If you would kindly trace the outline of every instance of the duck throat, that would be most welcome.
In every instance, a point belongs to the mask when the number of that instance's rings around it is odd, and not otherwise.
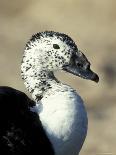
[[[24,83],[29,92],[32,94],[32,98],[36,101],[36,103],[43,98],[44,94],[50,89],[52,88],[53,83],[58,83],[58,81],[55,77],[53,73],[54,72],[45,71],[47,70],[41,70],[39,67],[37,70],[37,67],[31,67],[28,69],[25,68],[23,64],[22,63],[21,72],[22,78],[25,82]]]

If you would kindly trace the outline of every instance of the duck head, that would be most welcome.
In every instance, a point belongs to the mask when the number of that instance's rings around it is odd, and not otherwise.
[[[63,70],[71,73],[82,78],[91,80],[97,82],[99,81],[99,78],[97,74],[93,72],[90,68],[90,63],[86,57],[78,48],[74,41],[67,35],[63,33],[56,32],[50,31],[44,31],[46,32],[41,32],[34,35],[32,37],[28,42],[26,45],[25,51],[29,53],[27,54],[31,56],[29,57],[35,62],[31,64],[34,68],[34,65],[38,64],[38,68],[42,67],[42,70],[46,70],[49,72],[51,72],[57,70]]]
[[[42,97],[44,91],[51,87],[51,83],[54,81],[58,82],[53,73],[54,71],[63,70],[85,79],[91,80],[97,82],[99,81],[99,78],[97,74],[93,72],[90,68],[90,63],[86,57],[78,48],[74,41],[67,35],[66,34],[52,31],[44,31],[46,32],[41,32],[34,35],[31,38],[27,43],[25,49],[22,62],[21,69],[21,73],[22,77],[25,81],[26,86],[30,92],[36,91],[39,97],[40,93]],[[37,92],[36,88],[38,88]]]

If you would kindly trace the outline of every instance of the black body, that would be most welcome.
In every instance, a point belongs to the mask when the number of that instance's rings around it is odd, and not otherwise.
[[[33,101],[27,97],[24,93],[9,87],[0,87],[0,155],[20,155],[24,154],[33,155],[37,154],[38,155],[45,155],[49,154],[50,155],[54,155],[54,152],[51,144],[44,131],[40,120],[38,115],[35,113],[30,111],[30,107],[34,106],[35,105],[34,101]]]

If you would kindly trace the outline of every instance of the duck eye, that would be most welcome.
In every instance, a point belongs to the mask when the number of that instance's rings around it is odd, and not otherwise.
[[[57,44],[53,44],[53,48],[56,49],[60,49],[59,45]]]

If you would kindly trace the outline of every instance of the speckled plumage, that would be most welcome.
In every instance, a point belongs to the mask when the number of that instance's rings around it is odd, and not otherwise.
[[[53,146],[56,155],[61,155],[65,154],[70,155],[74,155],[78,154],[81,148],[87,133],[87,118],[86,111],[84,107],[83,102],[79,95],[70,87],[61,83],[61,82],[56,79],[53,72],[57,70],[63,70],[66,66],[73,65],[75,57],[80,57],[83,65],[90,64],[86,58],[78,49],[76,45],[72,39],[68,36],[64,34],[56,32],[50,31],[46,31],[33,35],[26,45],[24,54],[21,68],[22,72],[22,76],[25,81],[26,88],[32,93],[33,98],[39,106],[33,107],[32,112],[35,108],[35,111],[39,110],[38,114],[39,114],[41,120],[44,128]],[[66,124],[63,128],[63,123]]]
[[[85,56],[78,49],[75,43],[68,35],[57,32],[50,31],[46,31],[44,32],[38,33],[32,36],[30,40],[27,42],[24,53],[21,68],[21,73],[22,77],[25,81],[25,84],[30,93],[33,93],[33,98],[38,101],[42,97],[44,92],[52,86],[50,84],[53,79],[56,81],[56,79],[54,76],[53,71],[60,70],[64,69],[62,68],[66,66],[67,66],[72,63],[73,63],[73,58],[77,56],[79,57],[77,58],[82,60],[81,64],[89,65],[89,63]],[[60,45],[59,49],[54,49],[54,45]],[[39,91],[38,94],[36,92]],[[37,87],[37,91],[36,90]]]
[[[50,31],[44,31],[36,34],[32,36],[30,40],[27,42],[23,56],[21,67],[21,74],[25,84],[27,88],[32,95],[33,101],[27,97],[24,93],[9,87],[0,87],[0,124],[1,122],[0,131],[0,155],[4,154],[9,155],[35,154],[42,155],[46,154],[55,155],[77,155],[80,151],[85,139],[87,131],[87,114],[84,105],[83,101],[73,88],[67,85],[60,82],[54,75],[54,71],[59,70],[64,70],[82,78],[89,79],[98,82],[100,78],[90,68],[90,63],[87,59],[85,55],[79,50],[73,40],[67,35],[62,33]]]
[[[38,97],[39,98],[38,101],[42,96],[44,91],[51,87],[50,82],[51,81],[50,79],[55,79],[54,74],[53,76],[52,70],[57,70],[62,69],[63,65],[67,65],[68,64],[73,53],[76,52],[77,48],[76,44],[74,42],[71,38],[64,34],[56,32],[50,31],[46,31],[44,32],[38,33],[32,36],[32,38],[28,41],[26,45],[25,50],[23,57],[21,69],[22,73],[22,77],[25,81],[26,86],[30,93],[31,92],[32,93],[33,91],[34,100],[36,97],[36,101]],[[59,42],[61,45],[60,49],[54,49],[54,46],[52,45],[57,45]],[[34,95],[37,87],[37,90],[39,87],[39,92],[37,93],[35,97]],[[48,77],[50,81],[46,80]],[[30,81],[32,80],[32,84],[29,83],[31,83]]]

